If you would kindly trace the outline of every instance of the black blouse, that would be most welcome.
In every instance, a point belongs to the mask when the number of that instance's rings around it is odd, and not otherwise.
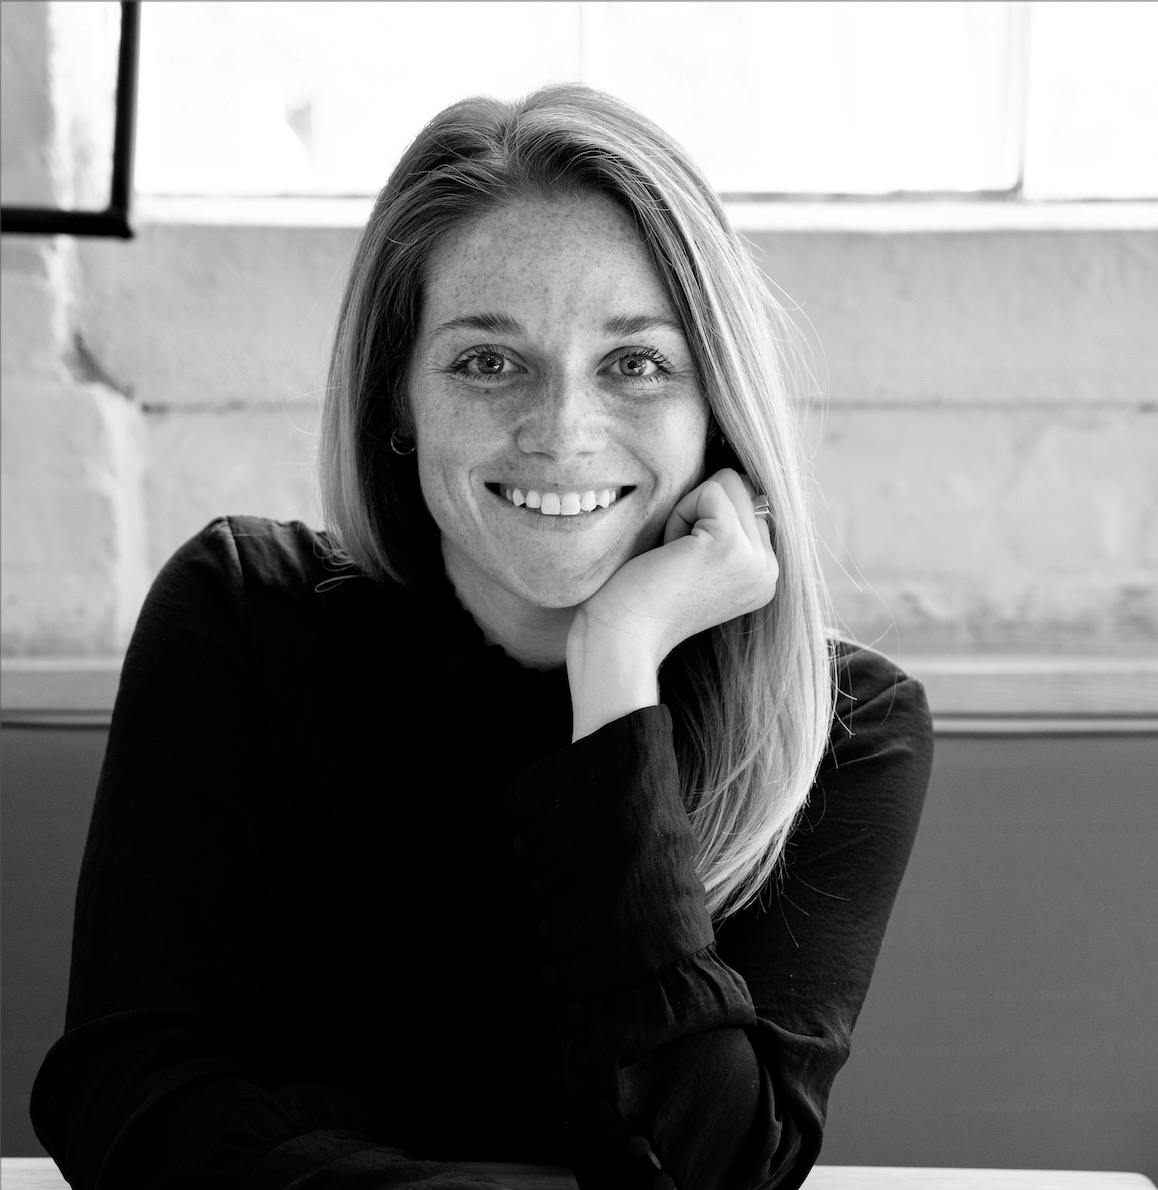
[[[933,756],[931,721],[922,685],[877,651],[838,639],[840,689],[829,749],[789,846],[786,881],[714,929],[694,867],[694,836],[680,795],[669,707],[637,709],[573,743],[567,670],[530,670],[487,641],[445,577],[421,600],[398,585],[336,575],[324,562],[321,536],[301,524],[232,516],[215,520],[173,556],[151,587],[125,660],[78,885],[66,1027],[40,1067],[30,1103],[35,1132],[76,1190],[242,1187],[248,1190],[495,1186],[453,1160],[539,1162],[571,1167],[583,1190],[726,1190],[799,1186],[818,1157],[831,1081],[848,1056],[851,1037],[916,831]]]

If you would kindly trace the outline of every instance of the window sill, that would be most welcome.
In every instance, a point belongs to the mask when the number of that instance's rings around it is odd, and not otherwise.
[[[1030,655],[890,655],[908,673],[924,682],[939,733],[969,734],[1131,732],[1158,733],[1158,658],[1051,657]],[[114,702],[122,659],[114,658],[8,658],[2,664],[2,718],[6,724],[57,723],[98,726],[107,724]]]
[[[725,208],[734,226],[742,232],[940,233],[1023,230],[1057,231],[1158,230],[1158,201],[1063,202],[920,200],[874,201],[835,201],[725,202]],[[372,197],[344,198],[191,198],[138,196],[131,221],[136,227],[151,224],[254,227],[294,227],[320,229],[360,228],[365,224],[374,203]]]

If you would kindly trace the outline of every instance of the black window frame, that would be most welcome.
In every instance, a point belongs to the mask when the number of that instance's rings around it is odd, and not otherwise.
[[[59,234],[86,237],[135,238],[130,224],[139,40],[139,0],[120,0],[121,18],[116,87],[113,155],[109,205],[103,210],[74,210],[49,207],[0,206],[0,231],[6,234],[55,235]]]

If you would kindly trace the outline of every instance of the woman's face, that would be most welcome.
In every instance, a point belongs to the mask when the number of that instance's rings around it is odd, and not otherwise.
[[[696,380],[688,345],[630,218],[607,199],[593,195],[580,198],[529,200],[490,212],[443,239],[429,261],[422,316],[407,379],[422,495],[441,532],[444,562],[460,594],[511,607],[511,598],[541,608],[567,608],[588,600],[628,559],[661,543],[663,527],[676,501],[701,480],[710,410]],[[619,495],[604,508],[608,490]]]

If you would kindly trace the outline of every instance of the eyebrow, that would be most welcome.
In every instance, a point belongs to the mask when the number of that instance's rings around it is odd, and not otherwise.
[[[431,332],[431,339],[449,331],[464,329],[475,330],[498,336],[527,337],[526,329],[515,319],[502,313],[483,313],[454,318],[442,323]],[[655,314],[621,315],[607,320],[602,330],[609,337],[627,337],[654,329],[665,329],[683,336],[683,328],[676,322],[666,316]]]

